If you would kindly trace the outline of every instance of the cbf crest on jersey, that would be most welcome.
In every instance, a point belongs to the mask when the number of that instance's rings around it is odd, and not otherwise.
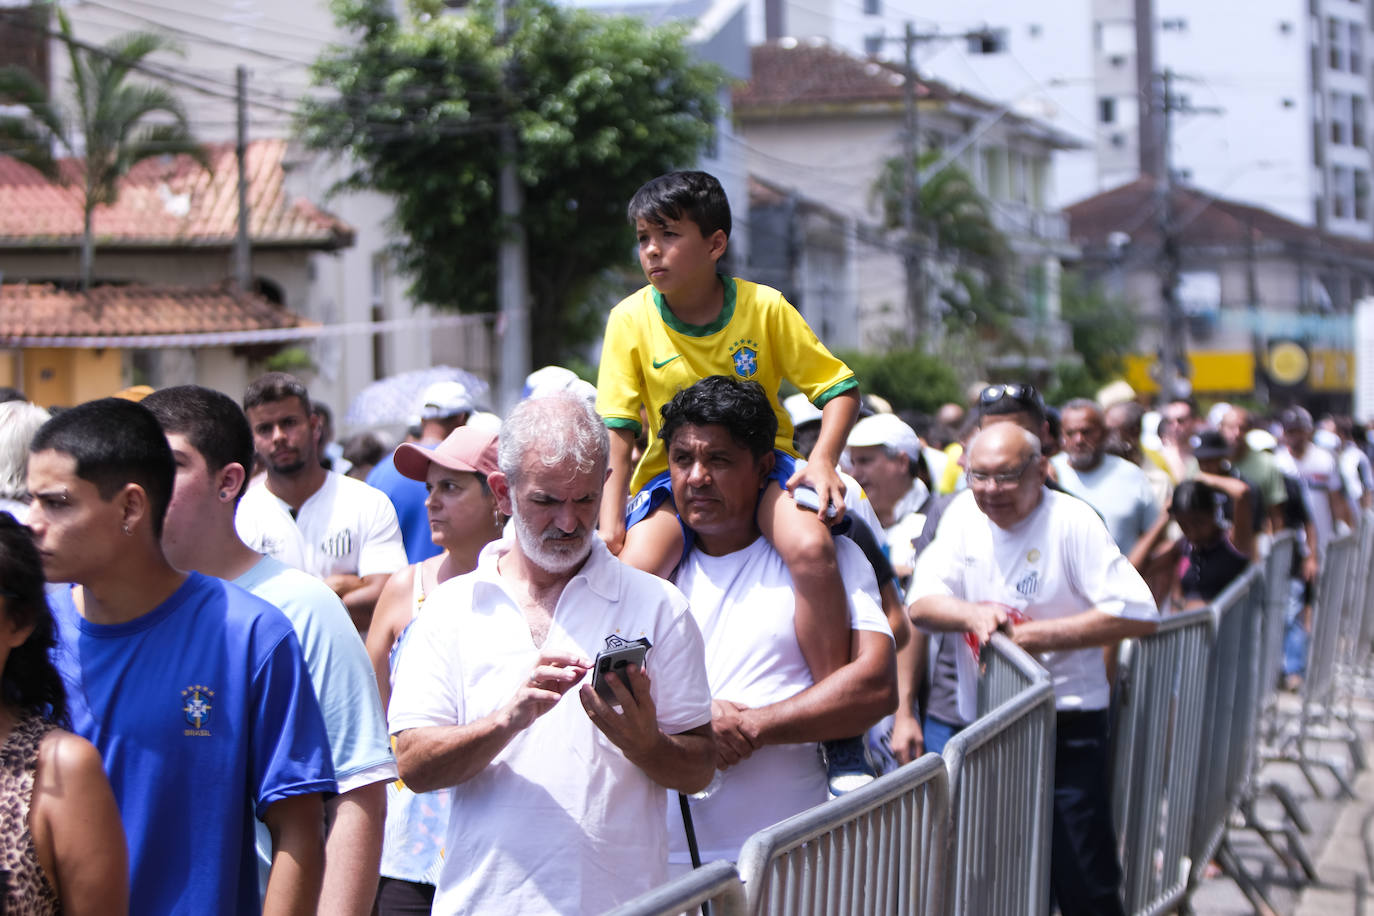
[[[191,727],[184,730],[185,736],[210,736],[208,725],[213,707],[214,691],[205,685],[191,685],[181,691],[182,709],[186,723]]]
[[[756,340],[741,338],[732,343],[729,348],[735,372],[740,378],[748,379],[757,374],[759,346]]]

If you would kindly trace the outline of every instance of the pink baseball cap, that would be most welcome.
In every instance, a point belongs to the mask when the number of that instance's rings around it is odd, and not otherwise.
[[[482,430],[466,425],[457,428],[433,449],[412,443],[404,443],[397,448],[394,454],[395,467],[403,476],[422,482],[426,480],[430,464],[434,463],[451,470],[477,473],[486,476],[498,470],[497,459],[497,432],[489,430]]]

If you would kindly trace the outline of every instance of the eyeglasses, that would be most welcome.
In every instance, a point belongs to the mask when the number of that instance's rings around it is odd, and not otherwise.
[[[1035,462],[1038,456],[1032,456],[1016,470],[1002,473],[992,473],[970,470],[966,473],[970,484],[983,485],[991,484],[1000,487],[1008,487],[1018,484],[1027,471]]]
[[[1043,403],[1039,394],[1035,387],[1029,384],[1011,383],[986,386],[980,393],[979,398],[980,406],[987,407],[993,405],[1005,398],[1009,398],[1019,403],[1043,409]]]

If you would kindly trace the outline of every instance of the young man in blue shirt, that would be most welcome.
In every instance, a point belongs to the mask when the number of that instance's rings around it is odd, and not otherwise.
[[[323,865],[323,800],[336,789],[324,724],[292,626],[278,610],[229,583],[171,567],[159,542],[176,472],[167,441],[151,412],[127,400],[103,399],[65,410],[41,427],[32,444],[27,482],[32,496],[29,518],[49,582],[70,583],[51,595],[59,642],[54,654],[69,694],[73,729],[99,749],[130,841],[130,913],[256,913],[260,910],[253,816],[266,823],[272,836],[273,866],[262,910],[268,913],[306,912],[316,907]]]

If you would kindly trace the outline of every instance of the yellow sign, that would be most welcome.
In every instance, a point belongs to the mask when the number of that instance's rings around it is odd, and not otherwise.
[[[1278,379],[1281,371],[1301,382],[1305,376],[1307,387],[1314,392],[1349,393],[1353,391],[1355,377],[1353,352],[1348,350],[1316,349],[1306,352],[1296,344],[1285,342],[1277,345],[1267,354],[1269,365],[1264,367]],[[1255,362],[1252,353],[1232,351],[1192,351],[1188,356],[1190,370],[1189,379],[1196,394],[1233,394],[1253,391]],[[1125,358],[1126,381],[1139,393],[1158,393],[1159,385],[1152,373],[1158,361],[1154,356],[1132,355]],[[1287,351],[1288,346],[1297,350],[1296,354]]]
[[[1268,373],[1275,382],[1289,386],[1298,384],[1306,378],[1310,365],[1310,361],[1303,346],[1291,341],[1281,341],[1271,347],[1268,354]]]

